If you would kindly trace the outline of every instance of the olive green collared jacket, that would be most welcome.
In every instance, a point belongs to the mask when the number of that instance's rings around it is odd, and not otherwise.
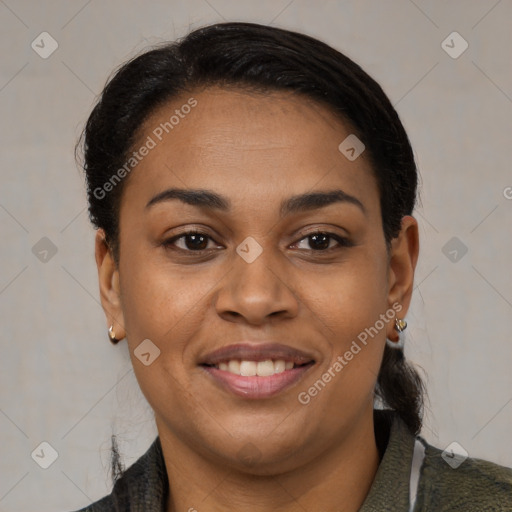
[[[413,436],[400,418],[394,412],[374,410],[376,440],[381,458],[377,472],[369,492],[359,512],[512,512],[512,469],[479,459],[467,458],[463,460],[452,452],[444,452],[428,444],[423,438]],[[159,436],[149,448],[123,475],[115,484],[111,494],[77,512],[164,512],[169,492],[168,481]],[[299,511],[305,510],[298,506]]]

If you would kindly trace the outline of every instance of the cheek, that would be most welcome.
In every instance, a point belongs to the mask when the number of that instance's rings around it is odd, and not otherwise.
[[[371,254],[367,251],[361,251],[339,266],[332,266],[322,274],[303,273],[299,278],[302,297],[306,305],[311,308],[310,313],[319,320],[319,324],[327,327],[322,331],[335,337],[339,348],[343,349],[343,343],[356,337],[364,329],[373,325],[379,319],[379,315],[385,312],[387,305],[387,273],[381,258]]]
[[[361,253],[360,257],[352,259],[350,263],[338,270],[331,268],[327,277],[303,275],[301,286],[308,296],[309,315],[331,356],[325,361],[317,374],[308,380],[307,386],[314,386],[318,379],[324,377],[326,393],[321,383],[316,384],[316,388],[321,391],[322,397],[316,401],[318,406],[328,403],[344,409],[351,402],[355,406],[363,400],[365,396],[372,393],[379,370],[385,344],[386,331],[391,321],[392,311],[388,312],[389,318],[385,316],[388,307],[387,300],[387,275],[385,266],[381,262],[386,260],[373,255]],[[311,394],[316,396],[314,389]]]
[[[181,336],[177,336],[175,332],[181,332],[185,326],[196,315],[202,304],[201,299],[209,288],[207,280],[189,279],[185,272],[181,273],[168,267],[154,263],[147,259],[139,265],[135,262],[126,261],[126,266],[128,270],[120,275],[122,295],[122,304],[128,339],[131,347],[140,338],[150,338],[162,349],[168,339],[179,343]],[[178,344],[172,343],[174,349]]]
[[[122,305],[129,349],[134,371],[142,392],[154,410],[159,411],[182,409],[186,406],[188,382],[190,378],[189,371],[183,363],[183,351],[187,344],[195,335],[201,324],[198,320],[203,297],[207,288],[205,283],[184,277],[147,259],[138,259],[125,259],[125,272],[121,267],[120,280],[122,295]],[[138,348],[142,341],[150,339],[157,348],[155,354],[159,355],[147,366],[136,355],[141,352]]]

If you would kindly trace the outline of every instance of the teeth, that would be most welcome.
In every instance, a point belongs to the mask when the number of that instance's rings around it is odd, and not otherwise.
[[[274,373],[281,373],[286,369],[287,369],[285,361],[281,360],[277,360],[273,362],[274,366]],[[289,362],[290,366],[288,369],[294,368],[293,367],[293,363],[291,362]]]
[[[234,373],[240,375],[240,361],[236,360],[230,360],[228,366],[228,371],[232,373]]]
[[[267,360],[265,361],[261,361],[257,363],[256,370],[256,374],[259,376],[270,376],[274,374],[275,373],[275,369],[274,362],[271,360]]]
[[[294,367],[294,363],[290,361],[278,360],[268,360],[256,362],[257,361],[241,360],[231,360],[228,362],[222,362],[218,364],[218,369],[238,375],[245,376],[270,376],[276,374],[281,373]]]
[[[257,363],[256,363],[252,361],[248,361],[242,360],[240,363],[240,375],[245,376],[255,376],[257,373]]]

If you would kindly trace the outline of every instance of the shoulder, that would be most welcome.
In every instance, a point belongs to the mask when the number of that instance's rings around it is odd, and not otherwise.
[[[421,471],[418,493],[417,510],[435,510],[439,512],[449,511],[480,512],[490,511],[497,512],[512,512],[512,469],[484,460],[470,457],[466,458],[452,453],[451,456],[443,455],[443,451],[425,442],[425,456]]]
[[[75,512],[106,512],[136,510],[143,510],[147,512],[160,512],[166,501],[168,490],[168,481],[159,437],[157,437],[147,451],[132,465],[122,475],[114,484],[111,494]]]

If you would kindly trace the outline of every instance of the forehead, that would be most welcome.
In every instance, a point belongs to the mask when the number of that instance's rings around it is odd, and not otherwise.
[[[163,105],[146,120],[140,130],[134,150],[145,145],[152,148],[140,160],[129,177],[125,193],[142,198],[157,194],[164,188],[176,187],[205,188],[221,191],[225,194],[248,198],[251,194],[263,196],[268,202],[273,194],[280,197],[312,189],[336,187],[372,203],[378,196],[377,187],[369,162],[364,153],[354,161],[348,160],[338,147],[351,133],[350,126],[337,117],[325,106],[301,96],[285,92],[253,93],[238,89],[209,88],[182,95]]]

